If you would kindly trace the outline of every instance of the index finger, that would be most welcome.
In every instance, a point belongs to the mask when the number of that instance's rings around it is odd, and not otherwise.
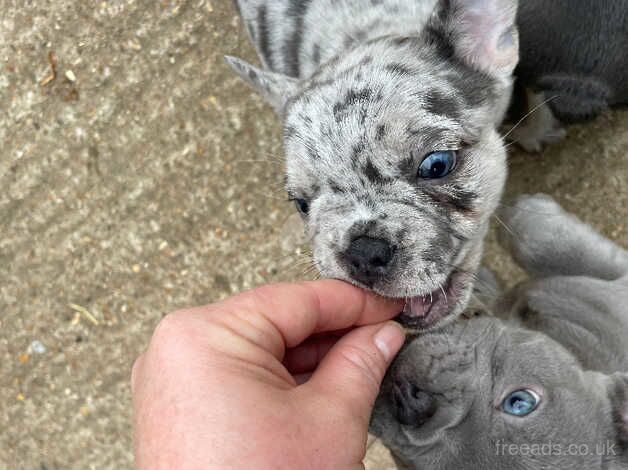
[[[341,281],[333,280],[320,280],[293,284],[272,284],[248,291],[220,303],[217,307],[232,311],[236,309],[241,313],[252,315],[261,315],[276,328],[283,338],[286,347],[294,347],[315,333],[339,330],[345,328],[379,323],[391,319],[400,313],[403,307],[403,301],[388,299]]]

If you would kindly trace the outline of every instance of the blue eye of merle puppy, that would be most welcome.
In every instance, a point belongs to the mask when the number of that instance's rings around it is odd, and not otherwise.
[[[305,199],[295,198],[294,201],[296,207],[299,212],[303,215],[307,215],[309,211],[309,204]]]
[[[457,152],[453,150],[446,150],[444,151],[436,151],[429,154],[424,158],[419,167],[417,174],[418,177],[425,179],[436,179],[445,177],[447,175],[455,168],[457,160]]]
[[[507,397],[505,399],[502,404],[502,410],[506,413],[514,416],[521,417],[525,416],[533,412],[537,407],[540,402],[540,398],[533,390],[524,389],[522,390],[518,390],[512,393]]]

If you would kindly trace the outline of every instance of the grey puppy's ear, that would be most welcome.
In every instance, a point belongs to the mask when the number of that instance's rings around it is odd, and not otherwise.
[[[288,76],[260,69],[238,58],[230,56],[225,56],[226,62],[238,75],[258,92],[270,104],[274,107],[277,113],[282,114],[287,101],[296,93],[298,86],[298,80]]]
[[[436,15],[437,27],[444,33],[458,58],[474,68],[499,77],[507,77],[512,74],[519,60],[519,36],[516,24],[517,0],[441,0],[440,9]]]

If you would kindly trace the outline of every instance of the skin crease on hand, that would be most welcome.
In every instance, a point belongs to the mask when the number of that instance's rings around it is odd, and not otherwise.
[[[136,466],[140,469],[275,468],[363,468],[369,419],[385,371],[405,340],[403,330],[391,320],[404,308],[400,303],[382,298],[340,281],[325,280],[305,283],[271,285],[252,290],[216,304],[178,311],[165,317],[157,327],[146,351],[135,363],[132,374]]]

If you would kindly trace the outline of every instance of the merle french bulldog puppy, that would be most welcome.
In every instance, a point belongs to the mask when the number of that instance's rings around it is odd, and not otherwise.
[[[628,105],[628,0],[528,0],[520,2],[517,22],[520,34],[520,62],[515,72],[517,79],[515,98],[516,110],[512,120],[517,120],[522,113],[532,111],[529,119],[513,131],[512,138],[529,151],[540,151],[543,144],[559,140],[565,133],[561,123],[569,123],[594,118],[611,105]]]
[[[517,261],[533,276],[531,281],[516,289],[496,307],[502,319],[486,315],[464,317],[443,329],[418,336],[408,342],[392,366],[385,380],[372,417],[371,431],[389,446],[400,468],[440,470],[478,469],[488,470],[525,469],[615,470],[628,468],[628,253],[561,209],[553,200],[544,195],[521,198],[507,220],[516,235],[514,250]]]
[[[506,175],[506,152],[496,128],[502,121],[512,91],[512,74],[518,58],[518,36],[515,24],[517,0],[240,0],[236,4],[263,64],[263,70],[230,56],[226,61],[273,106],[283,119],[287,190],[304,219],[316,265],[323,276],[342,279],[392,298],[407,298],[404,320],[407,326],[423,330],[458,316],[469,299],[489,220],[500,199]]]

